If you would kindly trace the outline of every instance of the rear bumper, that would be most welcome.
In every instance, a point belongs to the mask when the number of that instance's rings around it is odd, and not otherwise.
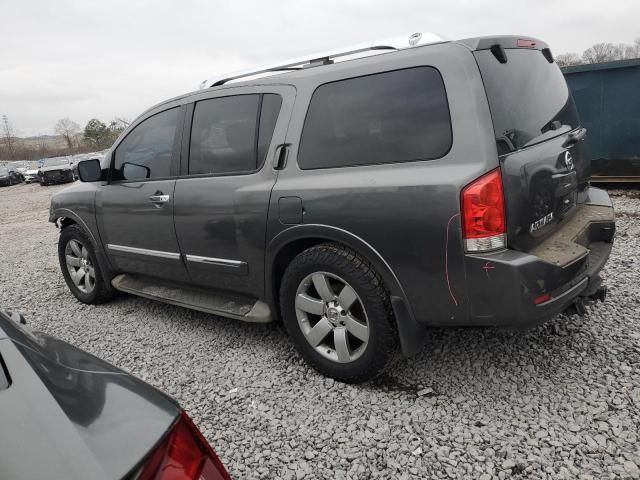
[[[491,325],[495,326],[532,325],[546,321],[564,310],[580,296],[590,294],[600,283],[599,273],[611,253],[615,224],[613,208],[607,193],[598,189],[590,188],[583,202],[579,204],[574,215],[552,236],[530,252],[508,250],[482,255],[469,255],[465,258],[470,306],[470,324],[475,325]],[[536,305],[536,300],[541,301],[543,295],[552,297]]]

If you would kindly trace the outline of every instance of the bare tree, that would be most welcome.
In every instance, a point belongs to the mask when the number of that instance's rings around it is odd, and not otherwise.
[[[54,128],[55,133],[63,137],[68,146],[69,150],[72,150],[74,145],[74,140],[80,129],[80,126],[69,118],[63,118],[57,122]]]
[[[576,53],[565,53],[556,56],[555,59],[556,63],[561,67],[576,65],[582,64],[582,60],[580,56]]]
[[[610,43],[600,43],[594,45],[586,50],[584,52],[582,56],[583,61],[590,64],[599,63],[616,60],[620,58],[620,54],[619,47]]]
[[[16,133],[13,127],[9,121],[7,116],[3,114],[2,118],[2,122],[0,136],[4,145],[10,160],[14,160],[15,156],[17,145]]]
[[[624,46],[624,52],[623,50],[624,59],[633,59],[640,58],[640,37],[636,38],[633,44],[629,44]]]

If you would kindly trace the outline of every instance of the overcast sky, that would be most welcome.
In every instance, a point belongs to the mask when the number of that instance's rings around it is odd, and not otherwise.
[[[630,43],[640,35],[640,0],[538,0],[534,1],[460,0],[345,0],[337,1],[283,0],[276,2],[253,0],[218,1],[54,0],[0,0],[0,115],[5,113],[21,136],[51,133],[58,118],[69,117],[84,127],[88,119],[96,117],[106,122],[117,116],[131,119],[156,102],[195,89],[204,78],[254,65],[317,51],[419,31],[435,31],[450,39],[489,34],[522,34],[541,38],[550,44],[554,53],[579,52],[598,42]]]

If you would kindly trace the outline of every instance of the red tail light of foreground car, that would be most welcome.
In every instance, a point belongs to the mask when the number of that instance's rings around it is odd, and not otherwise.
[[[142,468],[137,480],[232,480],[214,451],[186,413],[182,412],[179,418],[167,436],[152,454]]]

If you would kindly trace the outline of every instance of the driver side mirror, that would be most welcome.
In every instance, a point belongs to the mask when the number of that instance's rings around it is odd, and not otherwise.
[[[100,160],[96,159],[92,159],[79,162],[77,166],[78,172],[78,176],[82,182],[96,182],[102,180],[102,172],[100,162]]]

